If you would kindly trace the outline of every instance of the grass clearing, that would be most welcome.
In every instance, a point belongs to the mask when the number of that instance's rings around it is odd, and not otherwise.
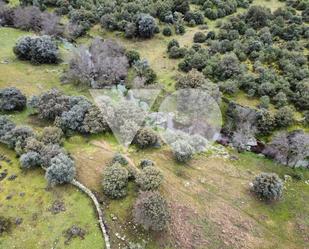
[[[104,248],[104,242],[99,228],[97,224],[97,219],[91,201],[82,193],[75,188],[69,185],[54,188],[50,190],[46,190],[46,183],[43,170],[34,170],[23,172],[20,170],[18,161],[15,157],[15,153],[5,148],[1,144],[0,149],[0,153],[5,155],[11,159],[12,163],[10,164],[1,161],[2,168],[1,173],[4,169],[8,169],[8,176],[0,182],[0,206],[1,214],[11,218],[13,222],[17,217],[22,218],[22,222],[19,226],[14,224],[9,234],[4,234],[0,239],[0,248],[16,248],[20,249],[47,248],[72,248],[76,249],[93,248]],[[73,225],[77,225],[86,230],[86,235],[84,241],[78,238],[74,239],[67,245],[64,244],[65,240],[64,232]],[[48,210],[56,199],[64,202],[66,211],[57,214],[53,214]],[[14,181],[9,181],[8,177],[15,173],[17,177]],[[6,198],[11,195],[11,199]],[[24,196],[20,195],[24,192]]]

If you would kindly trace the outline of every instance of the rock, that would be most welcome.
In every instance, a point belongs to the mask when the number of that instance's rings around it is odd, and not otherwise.
[[[65,233],[67,238],[65,242],[65,244],[69,244],[69,242],[74,238],[79,237],[83,240],[86,233],[86,231],[80,227],[79,227],[75,225],[74,225],[68,229]]]
[[[52,206],[48,209],[51,213],[56,214],[60,213],[61,212],[65,212],[66,210],[64,202],[57,200],[53,202]]]
[[[285,182],[289,182],[292,181],[292,177],[289,175],[284,175],[284,180]]]
[[[12,199],[13,196],[11,195],[9,195],[5,198],[8,200]]]
[[[8,177],[9,182],[10,181],[14,181],[17,177],[17,176],[18,175],[14,174]]]
[[[23,220],[22,218],[18,217],[15,219],[15,224],[18,225],[22,224]]]
[[[19,197],[24,197],[25,196],[25,192],[21,192],[19,195],[21,196]]]
[[[6,178],[7,174],[8,175],[7,171],[4,171],[0,173],[0,181],[1,181]]]
[[[236,155],[232,155],[228,158],[231,160],[236,161],[234,160],[239,160],[239,159]]]

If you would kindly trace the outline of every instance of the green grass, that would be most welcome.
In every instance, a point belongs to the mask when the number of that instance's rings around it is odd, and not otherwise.
[[[16,180],[10,182],[6,177],[1,183],[0,201],[1,215],[12,218],[13,223],[16,216],[24,219],[21,225],[13,225],[11,231],[0,238],[0,248],[21,248],[25,249],[42,248],[77,248],[81,249],[90,248],[104,248],[104,242],[99,228],[97,224],[97,219],[91,201],[82,193],[72,186],[69,185],[57,187],[50,190],[46,190],[46,183],[43,170],[30,170],[26,172],[22,172],[19,167],[19,164],[13,152],[0,145],[0,153],[5,155],[12,160],[12,165],[1,161],[2,169],[8,169],[8,175],[17,174]],[[85,229],[87,233],[84,240],[77,238],[72,240],[69,245],[64,245],[65,238],[64,231],[73,225],[77,225]],[[57,214],[53,214],[48,210],[55,200],[61,200],[65,203],[66,211]],[[12,195],[12,199],[6,200],[7,195]],[[24,197],[19,196],[21,192],[25,193]]]
[[[52,88],[58,88],[68,94],[77,95],[84,95],[89,96],[88,91],[78,90],[74,85],[63,85],[60,81],[60,77],[65,67],[65,63],[58,65],[33,65],[27,61],[21,61],[16,58],[12,50],[17,40],[21,37],[27,35],[33,35],[32,33],[20,31],[20,30],[9,28],[0,28],[0,88],[13,86],[18,88],[28,96],[35,95]],[[60,46],[61,56],[64,61],[67,61],[67,56],[68,52],[62,47]]]

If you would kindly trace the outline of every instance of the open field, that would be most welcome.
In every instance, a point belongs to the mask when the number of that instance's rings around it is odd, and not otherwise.
[[[78,180],[96,193],[101,204],[111,241],[112,249],[126,249],[127,241],[146,243],[146,249],[280,249],[309,249],[309,172],[304,170],[294,170],[249,152],[239,153],[229,148],[218,146],[221,153],[213,151],[196,155],[193,160],[184,165],[175,162],[170,148],[164,145],[159,149],[138,150],[134,145],[128,148],[121,147],[112,134],[104,134],[85,136],[75,134],[64,141],[64,147],[75,160]],[[6,155],[12,163],[0,161],[0,172],[7,168],[8,176],[0,182],[0,215],[4,214],[14,221],[11,231],[0,238],[0,249],[39,249],[44,248],[71,249],[104,249],[104,241],[98,225],[96,213],[90,200],[83,194],[72,186],[68,185],[49,189],[44,178],[44,171],[40,169],[24,172],[20,169],[18,159],[14,152],[1,145],[0,154]],[[138,188],[133,182],[129,183],[128,194],[125,198],[118,200],[110,200],[102,192],[102,172],[117,151],[126,156],[139,171],[139,161],[146,158],[153,160],[164,176],[164,181],[159,190],[169,202],[173,222],[169,226],[166,232],[160,233],[146,232],[134,224],[132,214],[133,205],[138,195]],[[83,95],[90,98],[88,89],[80,89],[73,85],[63,85],[59,79],[67,65],[71,50],[59,43],[63,62],[58,65],[33,65],[28,62],[18,60],[12,51],[13,46],[18,38],[32,33],[10,28],[0,27],[0,88],[15,86],[29,97],[53,88],[57,88],[70,95]],[[91,39],[97,36],[107,39],[111,38],[120,42],[128,49],[138,50],[142,58],[146,58],[158,76],[158,81],[164,88],[165,93],[174,91],[177,74],[183,74],[177,70],[180,60],[169,60],[166,50],[168,42],[175,37],[183,47],[191,47],[194,35],[200,27],[186,27],[186,33],[182,36],[165,37],[161,33],[148,40],[128,40],[119,32],[111,32],[101,29],[100,25],[96,25],[90,30],[88,36],[77,39],[77,45],[90,43]],[[249,184],[260,172],[273,172],[285,179],[284,198],[277,202],[269,203],[261,202],[249,192]],[[21,112],[10,113],[11,119],[17,123],[31,126],[37,131],[51,124],[31,116],[28,109]],[[65,232],[74,224],[86,230],[85,239],[75,238],[65,245]],[[245,106],[256,107],[259,103],[259,98],[250,98],[242,91],[235,96],[227,97]],[[285,5],[277,0],[254,0],[253,4],[262,5],[274,10]],[[54,215],[49,209],[56,200],[65,204],[65,211]],[[209,30],[216,30],[216,21],[207,20]],[[305,178],[299,181],[292,177],[301,172]],[[293,112],[297,120],[303,119],[299,112]],[[18,175],[15,180],[8,180],[9,176],[14,174]],[[22,224],[15,224],[16,218],[22,218]],[[289,129],[305,128],[298,124]],[[269,108],[274,113],[274,105]],[[10,3],[17,4],[17,0]]]

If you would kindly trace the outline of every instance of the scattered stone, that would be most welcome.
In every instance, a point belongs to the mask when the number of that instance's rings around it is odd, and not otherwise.
[[[6,199],[8,200],[12,199],[13,195],[10,195],[6,196]]]
[[[67,240],[66,238],[65,244],[69,244],[70,241],[74,238],[81,237],[79,238],[83,240],[85,236],[86,232],[85,230],[75,225],[72,226],[72,227],[68,229],[65,233]]]
[[[234,160],[239,160],[239,158],[235,155],[230,155],[230,160],[236,161]]]
[[[4,170],[4,171],[0,173],[0,181],[1,181],[6,178],[7,174],[8,176],[7,170]]]
[[[113,221],[116,221],[118,218],[113,214],[110,215]]]
[[[284,180],[285,182],[289,182],[292,181],[292,177],[289,175],[284,175]]]
[[[19,195],[21,196],[19,197],[24,197],[25,196],[25,192],[21,192]]]
[[[18,217],[15,219],[15,224],[18,225],[22,224],[23,220],[22,218]]]
[[[14,181],[17,177],[17,176],[18,175],[14,174],[8,177],[9,182],[10,181]]]
[[[66,210],[65,205],[63,201],[61,201],[57,200],[53,202],[52,206],[48,209],[51,213],[56,214],[57,214],[61,212],[65,212]]]

